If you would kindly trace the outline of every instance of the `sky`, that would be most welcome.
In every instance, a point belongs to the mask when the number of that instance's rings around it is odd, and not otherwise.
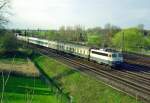
[[[62,26],[68,26],[81,25],[87,28],[100,26],[101,27],[108,23],[115,25],[116,25],[122,28],[126,28],[136,26],[139,24],[144,24],[145,29],[150,29],[150,0],[11,0],[11,16],[9,16],[9,20],[10,22],[8,26],[9,28],[22,29],[57,29]]]

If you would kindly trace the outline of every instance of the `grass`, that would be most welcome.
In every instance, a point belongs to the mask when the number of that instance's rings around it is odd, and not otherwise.
[[[141,102],[136,100],[136,99],[114,89],[106,85],[101,82],[97,81],[96,79],[92,77],[79,72],[71,69],[67,66],[55,60],[45,56],[36,56],[38,57],[34,57],[34,62],[51,78],[58,82],[59,86],[61,86],[62,89],[63,87],[63,91],[66,92],[73,97],[73,103],[143,103]]]
[[[39,73],[37,71],[35,67],[31,61],[27,60],[27,55],[21,54],[23,53],[17,52],[19,53],[11,54],[6,54],[0,55],[0,98],[1,100],[2,90],[2,71],[3,71],[5,75],[5,79],[6,81],[7,73],[7,72],[11,71],[11,74],[7,84],[5,88],[3,103],[43,103],[66,103],[67,99],[62,96],[64,95],[58,94],[57,94],[54,86],[50,84],[49,85],[45,83],[45,81],[39,77]],[[13,59],[15,60],[13,64],[12,66],[12,63]],[[29,101],[31,100],[32,102]],[[14,58],[15,55],[15,59]],[[37,75],[34,75],[35,74]]]
[[[48,85],[47,85],[38,78],[34,79],[34,78],[23,77],[19,77],[11,76],[6,86],[4,96],[4,103],[25,103],[29,103],[29,100],[32,100],[32,103],[39,103],[43,102],[44,103],[60,103],[60,97],[58,98],[55,94],[55,92],[54,92],[48,88]],[[2,82],[0,85],[0,88],[2,88]],[[0,81],[2,81],[2,79],[0,76]],[[64,103],[66,102],[63,101],[62,103]],[[1,91],[0,94],[1,96]],[[33,94],[33,99],[32,97]],[[28,102],[27,101],[28,99]]]

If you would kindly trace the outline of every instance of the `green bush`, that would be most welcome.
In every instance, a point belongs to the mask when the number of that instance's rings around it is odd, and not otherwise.
[[[92,35],[94,34],[89,34],[88,37],[88,45],[93,46],[100,46],[102,41],[102,39],[101,35],[94,35],[96,34]]]
[[[15,35],[11,32],[5,32],[1,38],[0,39],[1,43],[0,41],[0,46],[1,50],[8,51],[8,52],[15,51],[18,49],[17,39]]]
[[[147,46],[147,45],[146,41],[147,42],[144,36],[144,34],[142,34],[142,32],[136,28],[131,28],[123,30],[115,35],[112,40],[113,44],[115,47],[120,49],[122,48],[127,51],[138,51]]]

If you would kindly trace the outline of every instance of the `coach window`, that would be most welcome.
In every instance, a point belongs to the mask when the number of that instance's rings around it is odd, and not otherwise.
[[[77,48],[75,48],[75,52],[77,53]]]
[[[70,48],[70,51],[72,51],[72,48]]]
[[[85,54],[85,49],[83,53]]]
[[[112,58],[113,56],[114,58],[118,56],[116,54],[112,54]]]

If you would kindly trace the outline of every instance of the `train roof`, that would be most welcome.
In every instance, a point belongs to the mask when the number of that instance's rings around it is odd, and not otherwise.
[[[29,39],[42,41],[44,42],[48,42],[48,40],[36,38],[34,37],[29,37]]]
[[[85,46],[77,44],[70,43],[58,41],[47,40],[39,38],[31,37],[29,37],[29,39],[42,41],[45,42],[49,42],[47,41],[51,42],[55,42],[60,44],[69,45],[73,47],[74,46],[79,48],[90,49],[90,47]]]
[[[55,41],[61,44],[69,45],[72,46],[80,48],[89,49],[90,49],[90,47],[82,45],[70,43],[65,42],[61,42]]]

